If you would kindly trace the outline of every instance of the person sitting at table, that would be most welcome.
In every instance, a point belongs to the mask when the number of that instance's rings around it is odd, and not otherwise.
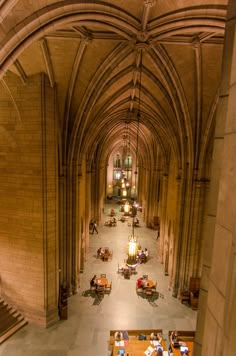
[[[123,340],[123,333],[120,331],[116,331],[114,335],[114,337],[115,341],[119,341]]]
[[[97,256],[98,258],[101,257],[102,253],[102,247],[98,247],[100,248],[97,250]]]
[[[148,250],[146,249],[148,248],[145,248],[144,253],[146,257],[147,258],[149,254]]]
[[[103,261],[108,261],[109,257],[110,257],[110,253],[109,248],[106,247],[105,249],[102,257]]]
[[[143,279],[143,285],[142,283],[143,288],[149,287],[149,283],[147,279]]]
[[[150,340],[155,340],[159,342],[163,341],[162,340],[162,338],[161,334],[154,332],[152,332],[150,336]]]
[[[111,216],[115,215],[115,213],[114,209],[111,209],[110,213],[110,217]]]
[[[114,225],[116,225],[117,222],[115,217],[114,216],[111,220],[111,224]]]
[[[136,228],[139,224],[139,220],[136,216],[134,219],[134,225]]]
[[[163,351],[161,347],[160,349],[158,346],[156,355],[158,356],[162,356],[163,355]]]
[[[172,331],[170,337],[170,339],[171,343],[174,348],[179,347],[180,345],[178,338],[178,333],[175,329],[175,331]]]
[[[90,287],[94,287],[97,288],[96,277],[96,275],[94,275],[90,282]]]
[[[142,288],[143,286],[143,278],[141,277],[137,280],[136,287],[138,288]]]
[[[139,260],[140,265],[141,264],[146,261],[146,257],[144,252],[143,249],[139,255],[139,259],[138,257]]]

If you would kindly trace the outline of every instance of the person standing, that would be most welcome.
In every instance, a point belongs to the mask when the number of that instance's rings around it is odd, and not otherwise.
[[[97,224],[95,220],[93,223],[92,235],[94,232],[95,230],[98,235]]]

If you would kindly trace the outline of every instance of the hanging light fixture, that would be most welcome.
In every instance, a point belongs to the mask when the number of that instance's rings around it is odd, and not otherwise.
[[[140,127],[141,107],[141,93],[142,81],[141,83],[142,76],[141,78],[142,70],[142,50],[140,50],[140,62],[139,69],[140,67],[139,76],[140,74],[139,83],[139,91],[138,104],[137,123],[137,127],[136,146],[136,150],[135,154],[136,158],[136,166],[134,174],[135,175],[134,194],[134,199],[137,200],[137,186],[138,168],[138,159],[139,141],[139,131]]]
[[[130,212],[130,205],[128,200],[127,199],[124,205],[124,213],[127,214]]]
[[[138,247],[137,238],[134,234],[134,219],[133,217],[132,228],[132,234],[128,237],[128,241],[127,256],[128,254],[127,262],[127,266],[133,267],[135,265],[136,267],[137,263],[137,257]]]
[[[122,196],[125,197],[127,197],[127,191],[125,187],[122,192]]]
[[[136,146],[136,150],[135,154],[136,158],[136,166],[134,174],[135,174],[135,185],[134,183],[135,191],[134,197],[135,199],[135,205],[132,206],[132,214],[133,218],[132,225],[132,234],[128,239],[128,249],[127,253],[128,255],[127,264],[128,266],[132,266],[137,264],[137,255],[138,247],[137,238],[134,234],[134,218],[137,212],[136,199],[137,201],[137,185],[138,165],[138,161],[139,139],[140,118],[141,98],[141,88],[142,84],[141,83],[142,61],[142,51],[141,49],[140,58],[140,70],[139,91],[138,103],[137,124],[137,131]]]
[[[128,257],[127,264],[132,265],[137,264],[137,253],[138,249],[137,238],[135,236],[131,235],[128,239]]]
[[[138,237],[134,236],[134,222],[133,220],[132,227],[132,236],[131,234],[128,238],[127,253],[128,256],[127,261],[126,263],[128,267],[129,266],[132,267],[137,265],[137,259],[138,247],[137,238]]]

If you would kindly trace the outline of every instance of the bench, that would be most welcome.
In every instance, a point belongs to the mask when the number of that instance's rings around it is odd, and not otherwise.
[[[190,355],[192,355],[194,342],[195,336],[195,331],[183,330],[170,330],[168,333],[169,344],[170,349],[169,350],[174,356],[179,355],[179,349],[181,345],[187,346],[190,353]],[[174,343],[171,339],[171,335],[173,331],[177,331],[178,335],[177,336],[177,341],[175,342]]]
[[[185,302],[189,303],[192,309],[196,309],[198,308],[198,304],[200,287],[200,278],[190,277],[189,288],[184,290],[180,290],[179,294],[179,298],[181,302],[181,303]]]
[[[168,335],[170,344],[171,342],[170,336],[172,332],[173,331],[177,331],[178,335],[178,340],[181,341],[194,341],[195,337],[195,331],[185,330],[169,330]]]

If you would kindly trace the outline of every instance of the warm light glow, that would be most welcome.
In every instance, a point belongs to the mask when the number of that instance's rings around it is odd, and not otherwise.
[[[127,213],[129,212],[130,208],[129,202],[127,200],[124,206],[124,212]]]
[[[137,208],[139,207],[138,201],[137,203],[135,200],[133,206]]]
[[[125,188],[122,193],[123,196],[127,196],[127,190]]]
[[[136,237],[132,236],[129,238],[128,249],[128,256],[131,258],[135,258],[136,260],[137,252],[137,242]]]
[[[136,256],[136,243],[134,242],[129,242],[129,256],[132,256],[130,257],[135,256]]]

